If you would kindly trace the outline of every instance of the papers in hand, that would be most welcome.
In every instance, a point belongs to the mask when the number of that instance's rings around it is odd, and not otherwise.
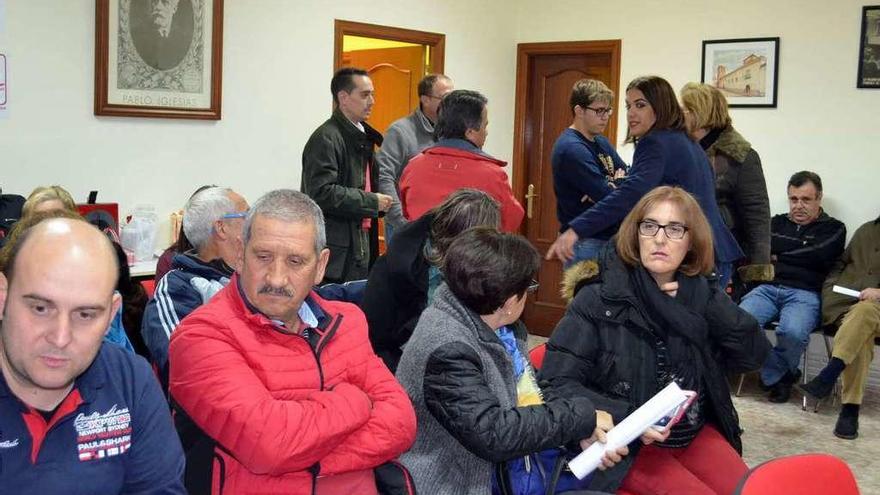
[[[569,462],[569,467],[576,477],[583,479],[598,467],[607,451],[612,451],[627,445],[641,436],[644,431],[662,419],[688,400],[693,393],[681,389],[675,382],[671,383],[613,428],[607,434],[607,442],[604,444],[596,442]]]
[[[833,292],[857,298],[859,298],[861,293],[859,291],[836,285],[832,287]]]

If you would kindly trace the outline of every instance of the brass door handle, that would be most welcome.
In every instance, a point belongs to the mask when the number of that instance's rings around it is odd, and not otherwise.
[[[538,198],[538,194],[535,193],[535,188],[533,184],[529,184],[527,189],[527,193],[525,197],[527,205],[527,218],[533,218],[533,208],[534,198]]]

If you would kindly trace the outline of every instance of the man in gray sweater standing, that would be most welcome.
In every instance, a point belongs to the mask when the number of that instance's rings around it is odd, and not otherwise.
[[[434,143],[433,133],[440,103],[446,95],[454,89],[452,80],[443,74],[429,74],[422,79],[418,85],[419,107],[411,114],[392,123],[385,134],[384,141],[376,159],[379,166],[378,191],[394,198],[393,205],[385,217],[385,241],[389,244],[394,230],[408,223],[403,215],[398,194],[398,183],[406,165],[412,157]]]

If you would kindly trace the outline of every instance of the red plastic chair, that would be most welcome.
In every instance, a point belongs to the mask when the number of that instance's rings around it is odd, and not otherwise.
[[[778,458],[762,464],[750,470],[740,483],[733,495],[782,495],[786,494],[809,495],[826,495],[830,493],[837,495],[859,495],[859,490],[852,472],[846,463],[835,456],[824,454],[805,454]]]
[[[529,357],[534,368],[538,371],[542,366],[542,365],[546,351],[546,343],[543,343],[533,348],[529,352]]]

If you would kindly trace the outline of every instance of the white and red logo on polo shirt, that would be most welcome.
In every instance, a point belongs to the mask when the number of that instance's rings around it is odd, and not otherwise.
[[[74,425],[77,431],[77,440],[78,456],[80,461],[86,461],[119,455],[130,449],[131,445],[131,417],[128,408],[118,409],[115,403],[106,413],[93,412],[88,415],[82,413],[78,414],[74,421]]]

